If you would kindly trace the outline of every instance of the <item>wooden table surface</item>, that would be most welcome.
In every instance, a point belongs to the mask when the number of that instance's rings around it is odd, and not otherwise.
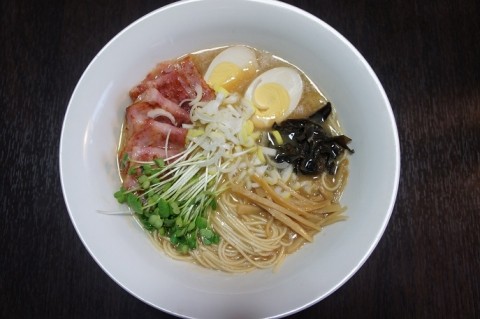
[[[401,177],[396,205],[385,234],[369,259],[349,281],[326,299],[292,316],[298,318],[480,318],[480,3],[476,0],[453,1],[393,0],[377,1],[355,0],[327,0],[323,1],[287,1],[321,18],[341,33],[363,54],[381,81],[390,100],[398,126],[402,156]],[[125,291],[101,270],[83,246],[70,221],[62,195],[59,173],[58,156],[61,127],[69,98],[82,73],[95,54],[118,32],[138,18],[170,2],[149,0],[141,1],[115,0],[53,1],[3,0],[0,4],[0,96],[2,114],[0,118],[0,161],[2,169],[0,183],[0,318],[172,318],[170,316],[145,304]]]

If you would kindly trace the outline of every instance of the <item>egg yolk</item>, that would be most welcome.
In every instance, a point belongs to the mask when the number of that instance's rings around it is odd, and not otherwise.
[[[252,120],[256,127],[263,128],[271,127],[274,121],[283,119],[290,103],[290,96],[283,86],[274,82],[269,82],[258,86],[255,90],[253,96],[253,103],[256,109],[255,113]]]
[[[241,78],[243,72],[241,68],[234,64],[230,62],[221,62],[214,68],[208,80],[207,79],[208,84],[212,87],[222,87],[228,90],[239,78]]]
[[[248,81],[251,77],[255,75],[255,71],[250,65],[244,69],[233,63],[229,62],[222,62],[215,66],[206,82],[213,88],[221,87],[231,92],[241,92]]]

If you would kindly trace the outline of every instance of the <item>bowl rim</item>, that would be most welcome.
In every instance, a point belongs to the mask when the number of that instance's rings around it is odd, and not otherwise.
[[[400,147],[397,127],[394,115],[389,100],[381,83],[371,67],[360,52],[341,34],[325,22],[312,14],[292,5],[280,1],[270,0],[240,0],[244,2],[257,3],[272,5],[286,9],[302,15],[320,24],[330,32],[334,33],[336,37],[349,47],[361,61],[366,68],[379,90],[385,103],[386,109],[391,122],[394,140],[395,156],[395,168],[392,193],[387,211],[384,217],[382,226],[378,231],[374,240],[370,246],[369,250],[364,253],[363,257],[353,269],[340,281],[325,293],[320,295],[315,299],[310,301],[302,306],[283,313],[274,315],[273,317],[281,317],[293,314],[306,308],[324,299],[334,292],[352,277],[364,264],[378,244],[385,231],[393,211],[398,191],[401,167],[400,156]],[[65,165],[63,155],[66,139],[64,133],[66,129],[67,121],[69,115],[71,111],[71,106],[83,80],[94,64],[114,42],[129,30],[164,11],[167,11],[173,8],[201,2],[223,2],[220,0],[182,0],[164,6],[154,10],[144,15],[128,25],[119,32],[109,41],[102,48],[89,63],[79,79],[69,100],[62,127],[59,151],[59,166],[63,197],[71,220],[78,236],[89,253],[99,266],[119,285],[133,296],[158,309],[177,316],[185,316],[180,313],[162,308],[146,299],[143,298],[131,290],[125,285],[108,270],[91,250],[75,220],[65,187]]]

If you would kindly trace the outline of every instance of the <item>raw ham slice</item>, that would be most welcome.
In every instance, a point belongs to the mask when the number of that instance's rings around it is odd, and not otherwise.
[[[141,102],[139,103],[135,103],[126,108],[126,117],[125,115],[126,122],[127,140],[129,135],[133,134],[136,131],[142,128],[144,124],[148,118],[148,112],[155,107],[149,103],[145,102]]]
[[[164,147],[146,147],[134,146],[130,154],[132,158],[134,158],[139,161],[150,161],[155,158],[171,158],[178,154],[184,150],[181,148],[171,148],[167,149]]]
[[[144,125],[147,120],[152,118],[159,122],[162,122],[170,124],[174,124],[176,126],[182,124],[182,119],[183,119],[189,122],[191,117],[187,114],[188,118],[182,117],[177,118],[172,114],[170,112],[170,117],[173,117],[173,123],[169,118],[160,116],[152,117],[152,114],[155,114],[158,107],[158,105],[147,102],[137,102],[127,107],[126,112],[126,132],[131,134],[139,129]]]
[[[126,110],[123,147],[119,153],[119,159],[123,159],[127,154],[130,161],[121,168],[124,188],[130,189],[138,185],[136,178],[141,169],[134,170],[133,174],[128,174],[129,168],[139,166],[133,162],[150,162],[157,158],[170,158],[182,152],[185,148],[186,136],[188,131],[181,126],[185,123],[191,123],[190,114],[190,107],[188,103],[182,103],[186,100],[193,100],[198,96],[195,88],[202,87],[202,101],[208,101],[215,98],[214,92],[206,83],[196,68],[191,58],[187,56],[179,60],[163,62],[157,65],[155,69],[150,72],[142,82],[130,91],[130,96],[133,102]],[[162,114],[168,116],[159,116],[155,118],[156,114]]]
[[[173,102],[165,97],[155,88],[148,88],[137,97],[137,101],[141,101],[151,103],[149,104],[157,105],[161,108],[173,115],[176,120],[176,123],[180,125],[184,123],[190,123],[190,117],[189,112],[182,108],[177,104]]]
[[[147,119],[141,128],[134,132],[126,142],[126,150],[132,150],[134,146],[147,147],[156,146],[165,147],[167,136],[169,136],[168,142],[170,147],[177,148],[182,148],[184,147],[187,130],[183,128],[176,127],[170,124],[158,122],[152,119]]]
[[[190,57],[188,56],[180,60],[166,61],[158,64],[139,85],[133,88],[130,92],[130,96],[132,100],[136,100],[140,94],[149,88],[156,88],[163,96],[176,104],[178,104],[187,99],[194,99],[196,95],[195,87],[199,84],[202,88],[202,101],[208,101],[215,98],[215,93],[204,80]],[[182,106],[189,112],[189,105]]]

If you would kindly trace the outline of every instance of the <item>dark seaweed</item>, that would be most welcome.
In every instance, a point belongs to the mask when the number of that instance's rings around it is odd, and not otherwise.
[[[284,142],[282,145],[276,145],[270,141],[270,146],[277,149],[277,153],[274,158],[276,162],[280,163],[285,162],[292,164],[296,172],[307,175],[318,174],[326,170],[330,174],[335,174],[337,169],[337,158],[346,150],[351,153],[355,152],[346,145],[352,140],[345,135],[335,136],[331,136],[324,130],[323,126],[331,112],[331,104],[327,103],[324,107],[307,119],[293,119],[287,120],[279,124],[275,123],[273,129],[278,130],[282,137]]]

